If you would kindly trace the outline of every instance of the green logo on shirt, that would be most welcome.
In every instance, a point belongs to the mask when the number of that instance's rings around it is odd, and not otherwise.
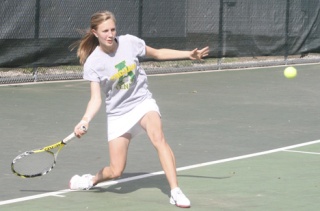
[[[135,78],[134,70],[136,69],[136,64],[131,64],[133,65],[126,66],[126,61],[123,61],[116,65],[115,64],[115,68],[119,71],[111,77],[110,80],[114,80],[119,79],[116,88],[119,89],[129,89]]]

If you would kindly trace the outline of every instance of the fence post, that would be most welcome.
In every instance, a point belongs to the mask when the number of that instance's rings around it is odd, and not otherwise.
[[[285,28],[285,56],[284,54],[285,65],[287,65],[289,52],[289,31],[290,9],[290,0],[287,0],[286,3],[286,11]]]
[[[40,0],[36,0],[35,11],[35,20],[34,20],[35,22],[34,37],[36,45],[39,46],[38,39],[39,39],[39,35],[40,19]],[[37,71],[38,69],[33,63],[32,67],[33,65],[33,72],[34,82],[37,82],[38,79],[37,75],[38,71]],[[37,55],[37,53],[34,54]]]
[[[218,46],[218,68],[220,71],[221,67],[221,63],[223,47],[223,41],[224,43],[223,34],[223,15],[224,5],[224,1],[222,0],[220,0],[219,13],[219,28],[218,43],[219,41]]]
[[[139,5],[138,14],[139,12],[138,17],[138,37],[141,38],[142,36],[142,24],[143,20],[142,22],[143,16],[143,0],[139,0]]]

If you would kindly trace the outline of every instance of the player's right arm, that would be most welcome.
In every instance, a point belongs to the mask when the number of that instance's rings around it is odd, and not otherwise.
[[[208,56],[209,51],[209,47],[208,46],[203,48],[199,50],[197,48],[193,50],[189,51],[185,51],[172,49],[166,49],[164,48],[160,49],[156,49],[149,46],[146,46],[146,56],[158,60],[163,60],[182,59],[201,60],[202,60],[203,57]]]
[[[86,133],[86,131],[82,130],[82,125],[83,127],[84,125],[87,130],[89,126],[89,123],[94,117],[99,110],[102,102],[101,95],[101,91],[100,84],[97,82],[90,82],[90,84],[91,96],[87,106],[86,111],[82,118],[80,122],[75,126],[74,131],[77,137],[80,137]]]

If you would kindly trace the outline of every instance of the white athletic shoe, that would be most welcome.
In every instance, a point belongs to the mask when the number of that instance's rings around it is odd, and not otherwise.
[[[82,176],[76,175],[72,177],[69,183],[69,188],[72,190],[89,190],[93,185],[92,178],[95,177],[89,174],[86,174]]]
[[[177,206],[177,207],[184,208],[190,208],[191,206],[190,200],[184,195],[180,188],[174,188],[171,192],[170,203]]]

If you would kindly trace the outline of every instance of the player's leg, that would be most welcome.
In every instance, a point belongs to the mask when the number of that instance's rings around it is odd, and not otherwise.
[[[70,189],[77,190],[89,189],[94,186],[101,182],[120,177],[125,168],[126,165],[127,153],[131,137],[131,134],[125,134],[113,140],[109,141],[110,164],[109,166],[105,167],[98,172],[95,176],[89,174],[81,175],[83,176],[76,175],[72,177],[69,183]]]
[[[165,173],[171,189],[170,203],[175,205],[181,207],[187,208],[191,206],[189,199],[183,194],[181,190],[178,186],[176,171],[176,167],[175,158],[173,153],[170,147],[166,141],[163,133],[161,119],[157,112],[151,111],[146,114],[140,121],[141,126],[146,130],[148,135],[150,139],[157,151],[163,169]]]
[[[140,121],[141,125],[146,131],[152,143],[156,149],[163,169],[166,175],[168,181],[171,188],[172,189],[178,186],[176,174],[175,158],[173,153],[170,147],[167,143],[164,136],[162,129],[162,125],[160,117],[158,113],[153,111],[151,111],[146,114]]]
[[[110,165],[106,167],[105,167],[98,172],[93,179],[93,185],[95,185],[101,182],[117,178],[121,176],[125,168],[127,159],[127,154],[131,136],[131,135],[127,133],[113,140],[109,141],[109,147]]]

